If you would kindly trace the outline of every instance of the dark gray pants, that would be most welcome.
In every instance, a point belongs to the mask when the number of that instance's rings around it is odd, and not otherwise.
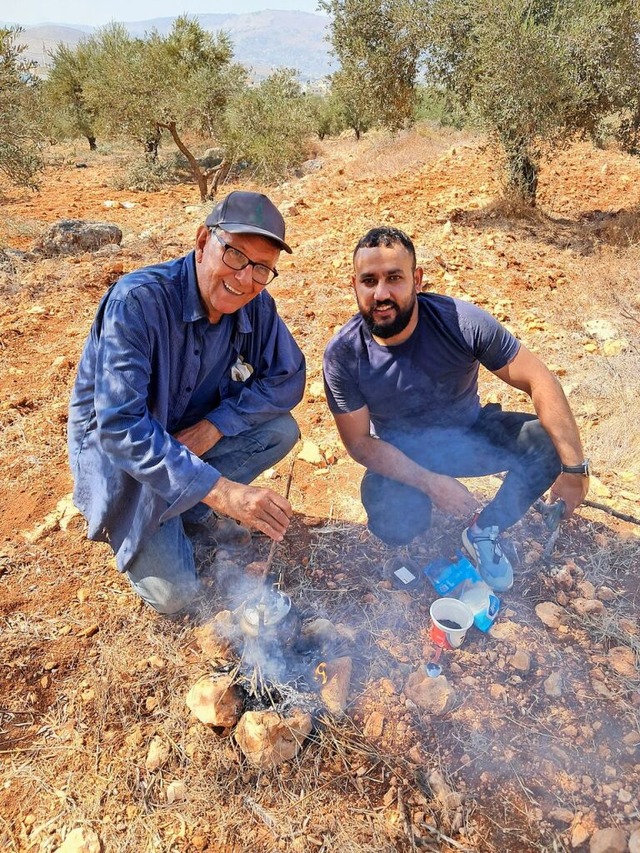
[[[436,428],[423,431],[385,436],[385,440],[397,447],[418,464],[436,473],[463,478],[506,472],[506,476],[495,496],[480,514],[477,522],[480,527],[497,526],[502,532],[522,517],[530,506],[551,486],[560,472],[560,460],[549,436],[534,415],[515,412],[503,412],[498,404],[490,404],[482,409],[476,423],[470,428]],[[430,527],[432,504],[431,499],[418,490],[367,470],[361,484],[362,501],[368,515],[368,526],[375,535],[391,546],[406,544]]]

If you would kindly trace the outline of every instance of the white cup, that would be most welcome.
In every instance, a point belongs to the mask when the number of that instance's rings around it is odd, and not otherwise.
[[[457,648],[462,645],[467,631],[473,623],[474,616],[470,608],[458,599],[446,597],[435,599],[430,608],[431,625],[429,635],[433,643],[444,648]]]

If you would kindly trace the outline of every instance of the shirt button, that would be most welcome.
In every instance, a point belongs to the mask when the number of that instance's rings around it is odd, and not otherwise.
[[[199,349],[195,349],[194,352],[195,355],[199,355],[200,354],[200,350]]]
[[[186,389],[187,392],[191,392],[192,391],[192,387],[191,386],[187,386]]]

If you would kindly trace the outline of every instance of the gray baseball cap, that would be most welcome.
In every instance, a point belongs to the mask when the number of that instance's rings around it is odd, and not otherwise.
[[[248,191],[233,191],[217,204],[205,221],[205,225],[211,227],[218,226],[229,233],[248,234],[257,234],[271,240],[288,253],[293,251],[285,241],[285,223],[282,215],[270,199],[264,194]]]

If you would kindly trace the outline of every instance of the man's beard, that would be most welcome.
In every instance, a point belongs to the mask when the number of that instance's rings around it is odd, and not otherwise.
[[[415,299],[406,308],[400,309],[398,305],[390,300],[374,305],[373,308],[366,312],[360,307],[360,311],[364,321],[372,335],[381,339],[389,339],[401,333],[407,326],[411,320],[413,314],[415,303]],[[391,305],[396,309],[396,313],[394,317],[390,322],[378,323],[374,320],[373,313],[374,309],[384,305]]]

